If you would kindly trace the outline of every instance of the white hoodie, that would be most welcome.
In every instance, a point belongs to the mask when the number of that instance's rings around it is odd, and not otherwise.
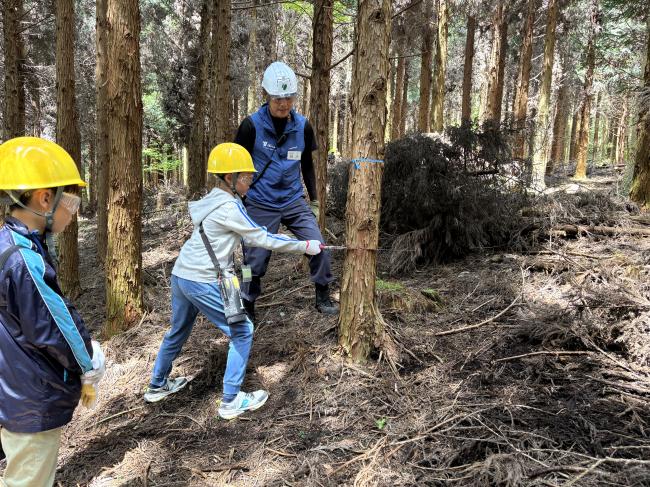
[[[181,278],[204,283],[217,282],[217,272],[205,247],[199,231],[199,226],[203,222],[204,231],[214,251],[223,272],[232,272],[234,267],[233,254],[242,239],[246,245],[273,250],[300,253],[305,253],[307,245],[305,241],[296,240],[286,236],[269,233],[265,227],[258,226],[249,217],[240,201],[223,190],[215,188],[202,199],[189,203],[189,211],[195,230],[182,247],[171,274]]]

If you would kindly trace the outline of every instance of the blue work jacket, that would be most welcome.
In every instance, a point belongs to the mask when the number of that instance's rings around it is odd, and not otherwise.
[[[61,427],[69,422],[79,401],[81,388],[80,374],[92,369],[92,349],[90,336],[74,306],[63,296],[58,284],[55,269],[44,246],[36,232],[32,232],[19,220],[9,217],[0,231],[0,254],[13,245],[21,246],[19,250],[12,253],[0,272],[0,426],[17,433],[34,433]]]
[[[255,127],[256,138],[252,156],[255,168],[258,172],[256,176],[260,178],[247,193],[246,198],[264,207],[277,208],[283,208],[303,197],[303,189],[301,175],[301,159],[302,153],[305,149],[305,141],[304,130],[306,122],[305,117],[292,110],[286,125],[284,134],[277,134],[270,114],[268,104],[265,103],[261,108],[250,117]],[[262,176],[261,173],[269,162],[269,166]],[[285,137],[280,145],[277,141]]]

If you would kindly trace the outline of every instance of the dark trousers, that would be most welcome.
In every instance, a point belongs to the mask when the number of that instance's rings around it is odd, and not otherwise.
[[[265,208],[258,206],[252,201],[246,200],[245,205],[247,212],[251,219],[261,226],[265,226],[270,233],[277,233],[281,224],[285,225],[289,231],[293,233],[298,240],[315,240],[324,241],[315,218],[304,198],[300,199],[284,208],[276,209]],[[242,296],[249,301],[254,301],[261,293],[261,278],[265,275],[272,251],[261,248],[244,246],[244,262],[252,268],[252,281],[241,284]],[[333,280],[329,253],[325,251],[309,258],[310,273],[311,279],[316,284],[325,285]]]

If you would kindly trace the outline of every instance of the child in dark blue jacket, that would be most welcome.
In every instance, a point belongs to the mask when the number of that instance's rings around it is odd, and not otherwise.
[[[57,282],[55,266],[46,241],[47,236],[63,231],[77,211],[81,199],[76,194],[65,192],[66,187],[85,186],[74,162],[64,149],[52,142],[37,138],[21,137],[0,144],[0,190],[6,193],[11,212],[0,232],[0,440],[8,461],[0,483],[10,487],[49,487],[53,485],[62,427],[70,421],[80,398],[88,404],[94,400],[95,388],[104,373],[104,358],[98,343],[93,341],[76,309],[63,295]]]

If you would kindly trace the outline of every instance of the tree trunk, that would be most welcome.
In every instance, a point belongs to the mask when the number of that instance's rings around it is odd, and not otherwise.
[[[42,110],[39,78],[34,67],[30,67],[24,66],[25,86],[31,100],[32,110],[32,118],[30,122],[31,127],[28,133],[35,137],[41,137],[42,133],[41,127],[42,117]]]
[[[499,0],[493,16],[493,41],[488,79],[486,111],[484,117],[485,121],[491,121],[494,125],[499,125],[501,120],[501,112],[503,95],[505,59],[507,52],[507,22],[503,0]]]
[[[248,97],[247,113],[254,113],[261,104],[260,89],[260,79],[259,72],[257,68],[256,54],[258,49],[257,40],[257,9],[253,8],[251,11],[251,28],[249,32],[248,57],[248,79],[249,83],[248,88]]]
[[[429,132],[431,88],[432,78],[432,55],[433,33],[432,19],[433,11],[432,0],[424,0],[424,15],[425,19],[424,30],[422,37],[421,71],[420,76],[420,94],[418,120],[418,130],[421,132]]]
[[[107,39],[108,67],[107,99],[108,103],[109,153],[111,164],[109,192],[108,231],[108,242],[106,258],[106,292],[107,320],[104,330],[104,335],[109,336],[137,324],[143,312],[141,243],[142,147],[142,111],[139,43],[140,39],[140,14],[137,0],[108,0],[107,18],[110,28]]]
[[[96,50],[97,54],[95,75],[96,81],[96,151],[97,185],[97,252],[100,263],[104,264],[106,255],[107,241],[108,199],[110,166],[108,136],[107,81],[108,50],[107,0],[96,0]]]
[[[589,132],[591,103],[593,95],[592,89],[593,83],[595,63],[595,40],[597,25],[597,0],[592,0],[590,12],[590,22],[591,28],[587,48],[587,71],[585,77],[584,87],[583,91],[584,95],[580,118],[581,118],[580,129],[577,136],[576,163],[576,168],[574,176],[577,179],[585,179],[587,171],[587,159]]]
[[[334,97],[334,109],[332,125],[331,132],[331,139],[330,146],[335,155],[337,155],[340,153],[338,145],[339,145],[339,135],[340,109],[340,101],[338,97]]]
[[[398,56],[396,72],[396,76],[393,107],[393,120],[391,130],[391,139],[396,140],[401,137],[400,127],[402,126],[402,117],[403,113],[402,108],[405,86],[404,87],[405,76],[406,58],[405,60],[403,49],[398,49]]]
[[[23,57],[24,53],[21,23],[24,14],[22,0],[6,0],[2,1],[3,13],[4,59],[4,111],[3,115],[4,129],[4,140],[24,135],[25,131],[25,112],[24,61]]]
[[[616,161],[616,164],[624,164],[625,151],[625,147],[627,139],[627,130],[628,108],[628,102],[626,97],[623,104],[623,110],[621,115],[617,133]]]
[[[644,103],[639,103],[639,112],[636,153],[632,184],[630,192],[630,199],[646,209],[650,206],[650,110],[647,101]],[[650,16],[647,21],[647,41],[646,60],[643,81],[643,92],[647,98],[650,93]]]
[[[389,0],[361,0],[358,7],[356,52],[353,71],[352,142],[356,165],[351,163],[346,215],[346,242],[349,249],[346,253],[341,284],[341,310],[339,318],[339,342],[345,352],[354,362],[363,362],[367,360],[372,350],[384,343],[384,323],[375,300],[376,265],[380,211],[380,200],[383,165],[376,162],[384,158],[384,134],[386,117],[385,92],[388,82],[389,62],[388,58],[391,11]]]
[[[409,69],[410,65],[410,61],[407,57],[405,64],[405,68],[404,85],[402,95],[399,133],[401,138],[405,135],[407,128],[408,106],[408,91],[410,79]]]
[[[189,146],[188,177],[188,184],[187,195],[190,200],[198,197],[206,185],[207,158],[204,152],[205,126],[205,106],[208,81],[207,77],[210,64],[209,33],[210,27],[210,6],[211,0],[203,0],[201,10],[201,18],[199,40],[199,47],[197,59],[197,69],[194,98],[195,102]]]
[[[514,109],[514,129],[516,134],[513,144],[513,156],[519,158],[525,158],[525,153],[526,135],[525,131],[526,127],[526,121],[531,64],[533,39],[533,31],[536,0],[528,0],[528,7],[525,25],[525,32],[521,50],[520,62],[518,74],[518,82],[515,94]]]
[[[212,82],[212,96],[210,106],[210,148],[218,144],[232,139],[230,132],[231,107],[230,84],[231,77],[229,68],[230,64],[230,58],[231,0],[213,0],[212,23],[212,46],[211,51],[213,55],[212,72],[211,78]]]
[[[568,92],[568,83],[567,76],[563,76],[558,87],[556,107],[556,112],[553,125],[553,138],[551,148],[551,154],[546,169],[546,174],[551,174],[556,166],[560,166],[564,165],[565,159],[565,145],[568,116],[568,104],[567,100]]]
[[[89,214],[94,214],[97,210],[97,174],[96,151],[95,133],[91,131],[91,135],[88,141],[89,181],[89,185],[87,189],[88,197],[88,205],[87,209]]]
[[[599,139],[600,117],[600,113],[601,91],[599,91],[596,100],[595,112],[594,131],[593,141],[592,148],[592,160],[595,165],[597,160],[599,145]]]
[[[448,15],[447,0],[437,0],[437,22],[434,67],[434,76],[432,96],[432,115],[431,130],[435,132],[443,132],[444,128],[444,115],[445,85],[447,62],[448,19]]]
[[[472,72],[474,53],[476,22],[476,16],[468,15],[467,19],[465,51],[464,58],[463,85],[462,86],[461,119],[462,123],[468,123],[471,118],[471,103],[472,81]]]
[[[56,127],[56,140],[70,155],[80,169],[81,150],[80,137],[75,100],[75,86],[74,53],[75,37],[74,0],[56,0],[56,104],[57,108]],[[81,287],[79,278],[78,229],[76,213],[67,228],[58,237],[59,255],[58,275],[61,287],[65,294],[72,299],[76,299],[81,293]],[[80,195],[80,190],[75,192]]]
[[[328,138],[330,111],[329,112],[330,94],[330,66],[332,62],[333,34],[333,16],[334,0],[315,0],[314,5],[313,32],[313,51],[310,106],[311,110],[311,122],[314,129],[318,149],[315,153],[314,161],[316,165],[317,186],[318,198],[320,202],[319,226],[324,234],[326,223]]]
[[[537,118],[532,154],[533,163],[532,168],[532,187],[538,190],[546,189],[545,181],[549,127],[549,109],[554,59],[554,54],[559,0],[549,0],[544,47],[544,58],[541,76],[541,83],[537,108]]]

